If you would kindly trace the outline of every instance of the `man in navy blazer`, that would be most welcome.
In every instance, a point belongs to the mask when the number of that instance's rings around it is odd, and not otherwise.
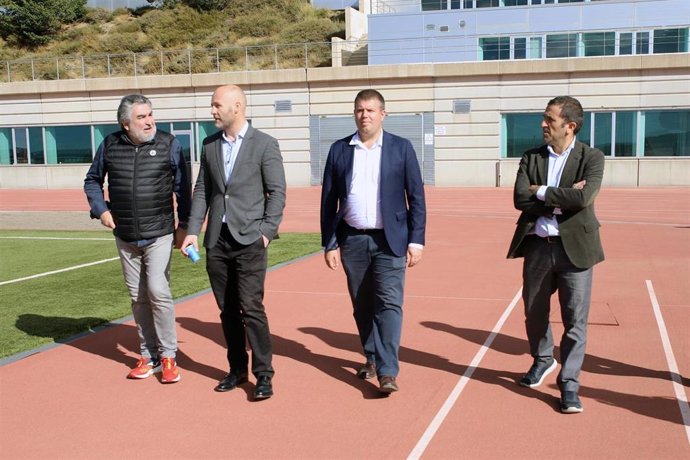
[[[336,142],[331,146],[324,171],[321,201],[321,229],[325,260],[328,267],[335,271],[342,264],[346,274],[354,315],[366,361],[356,374],[361,378],[368,379],[378,376],[380,393],[389,394],[399,389],[396,380],[399,371],[398,352],[401,334],[404,279],[406,268],[416,265],[421,259],[425,240],[426,210],[423,182],[416,154],[410,141],[384,131],[382,127],[386,113],[384,97],[377,91],[369,89],[359,92],[355,99],[354,117],[357,127],[356,133]]]

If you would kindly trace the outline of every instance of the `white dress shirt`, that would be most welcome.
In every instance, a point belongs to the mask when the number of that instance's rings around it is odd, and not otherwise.
[[[555,152],[549,144],[547,147],[549,154],[548,162],[547,185],[542,185],[538,190],[535,196],[542,201],[545,201],[545,195],[548,187],[558,187],[560,182],[565,163],[575,144],[575,138],[571,143],[560,155]],[[552,216],[542,216],[537,219],[535,227],[535,234],[543,238],[551,236],[558,236],[560,233],[556,216],[561,214],[560,208],[554,208]]]
[[[371,148],[367,148],[356,133],[349,143],[354,146],[354,152],[352,178],[347,199],[347,205],[344,211],[344,220],[350,226],[359,229],[383,229],[383,224],[381,215],[380,182],[380,170],[383,132],[381,132]]]

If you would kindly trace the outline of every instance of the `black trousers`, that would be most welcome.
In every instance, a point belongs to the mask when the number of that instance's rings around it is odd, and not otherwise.
[[[265,278],[267,266],[267,251],[261,238],[251,245],[246,246],[236,242],[224,224],[217,244],[207,250],[207,270],[212,290],[220,310],[221,323],[227,346],[227,356],[231,372],[242,373],[247,372],[249,363],[246,346],[247,340],[252,351],[252,372],[257,378],[264,375],[271,376],[275,373],[272,366],[272,346],[268,321],[263,303]]]

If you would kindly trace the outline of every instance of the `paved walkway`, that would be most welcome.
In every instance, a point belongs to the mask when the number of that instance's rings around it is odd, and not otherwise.
[[[548,458],[690,458],[690,419],[682,420],[690,387],[690,189],[606,189],[600,194],[598,208],[607,260],[596,267],[587,356],[582,373],[584,414],[564,416],[558,412],[555,373],[539,389],[524,389],[514,382],[530,366],[519,294],[521,261],[504,259],[518,213],[513,209],[509,189],[428,189],[428,243],[422,263],[408,272],[401,360],[400,393],[381,399],[374,385],[353,376],[361,357],[342,272],[327,271],[320,254],[269,272],[266,301],[275,347],[275,397],[261,403],[251,402],[252,384],[222,395],[211,390],[226,368],[217,312],[210,293],[178,304],[179,358],[184,380],[174,385],[162,385],[155,379],[131,382],[123,377],[136,359],[136,333],[130,321],[0,368],[0,457],[4,459],[153,458],[209,459],[213,458],[348,459],[417,458],[441,459]],[[286,219],[281,231],[318,231],[318,188],[289,189]],[[6,191],[0,190],[0,211],[22,206]],[[46,192],[24,193],[34,205]],[[555,333],[560,335],[558,319],[554,314]],[[33,205],[35,211],[52,209]]]

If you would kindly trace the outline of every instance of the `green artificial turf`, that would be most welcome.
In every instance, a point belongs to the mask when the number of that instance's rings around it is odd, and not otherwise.
[[[0,231],[0,283],[76,266],[114,258],[114,260],[0,286],[0,358],[5,357],[49,343],[61,340],[131,314],[130,301],[124,282],[114,240],[110,232],[26,231]],[[201,261],[194,264],[174,249],[171,266],[171,287],[175,300],[209,288],[204,258],[206,252],[201,248]],[[320,250],[319,234],[281,234],[269,247],[269,267],[286,262]]]

